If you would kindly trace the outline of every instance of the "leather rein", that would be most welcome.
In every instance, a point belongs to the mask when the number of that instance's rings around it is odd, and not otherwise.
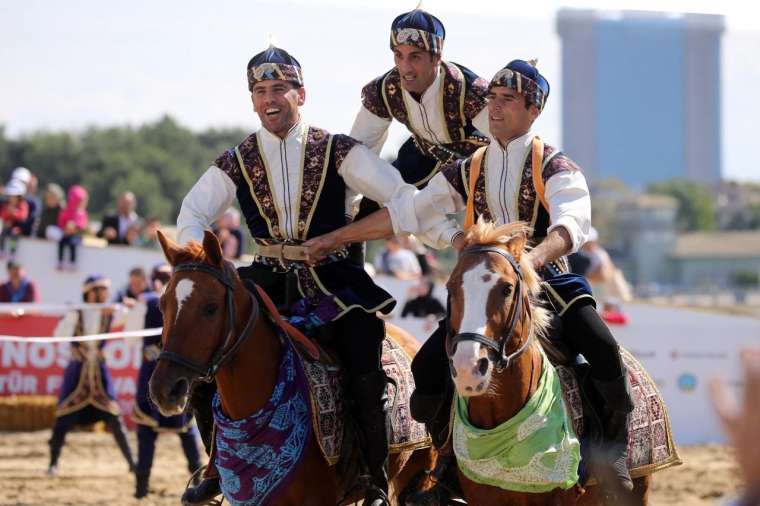
[[[223,344],[214,353],[207,365],[196,362],[172,351],[162,350],[158,356],[157,360],[164,360],[178,364],[200,374],[199,380],[207,383],[213,381],[218,371],[238,350],[250,333],[258,318],[260,311],[258,300],[252,294],[248,293],[251,298],[252,304],[250,315],[241,333],[235,338],[234,332],[235,328],[235,306],[233,297],[234,285],[233,278],[230,274],[231,264],[225,261],[223,265],[223,270],[216,269],[208,264],[199,262],[185,263],[174,266],[173,273],[184,272],[201,272],[209,275],[225,287],[226,292],[225,296],[228,316],[227,330]]]
[[[446,343],[447,353],[450,363],[455,352],[457,344],[466,341],[472,341],[480,343],[496,354],[497,358],[495,362],[496,371],[500,372],[507,368],[520,356],[527,350],[533,340],[534,334],[532,327],[529,322],[532,318],[530,307],[523,286],[524,281],[522,271],[516,259],[506,250],[493,246],[476,245],[469,247],[462,251],[461,256],[488,253],[498,254],[509,262],[517,275],[517,280],[512,303],[510,307],[508,322],[505,332],[501,334],[500,339],[496,340],[479,333],[471,332],[466,332],[454,334],[450,331]],[[513,337],[519,318],[526,312],[528,317],[523,319],[523,336],[526,324],[529,328],[529,333],[528,337],[519,348],[510,354],[506,355],[506,347]],[[450,330],[450,313],[447,317],[447,325]]]

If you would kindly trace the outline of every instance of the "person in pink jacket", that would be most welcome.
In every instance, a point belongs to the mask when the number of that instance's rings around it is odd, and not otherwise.
[[[58,225],[63,232],[63,237],[60,239],[58,249],[58,270],[64,270],[64,251],[67,246],[70,252],[68,268],[72,270],[76,269],[76,254],[78,245],[81,243],[81,238],[88,225],[88,215],[86,209],[88,198],[88,193],[84,187],[77,185],[69,187],[66,207],[60,211],[58,219]]]

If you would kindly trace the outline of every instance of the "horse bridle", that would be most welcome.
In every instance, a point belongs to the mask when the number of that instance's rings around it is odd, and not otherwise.
[[[162,350],[156,360],[165,360],[183,366],[200,374],[199,380],[205,382],[211,382],[220,368],[232,357],[247,337],[258,318],[260,309],[257,299],[251,293],[252,306],[250,315],[246,324],[238,337],[234,340],[235,320],[235,308],[233,296],[234,288],[233,278],[229,274],[229,270],[235,268],[225,261],[222,270],[217,269],[208,264],[199,262],[178,264],[173,269],[173,273],[184,272],[201,272],[211,276],[225,287],[226,292],[225,296],[228,316],[227,330],[224,342],[214,353],[208,365],[200,364],[172,351]]]
[[[450,317],[450,311],[447,317],[447,339],[446,343],[447,353],[450,363],[458,343],[465,341],[474,341],[482,344],[495,353],[498,358],[495,365],[498,373],[509,367],[514,360],[524,353],[531,343],[533,338],[533,330],[529,328],[529,336],[517,350],[510,354],[506,354],[506,346],[512,338],[520,316],[524,310],[530,315],[530,306],[527,302],[523,287],[523,275],[518,261],[506,250],[493,246],[484,246],[478,245],[469,247],[462,251],[461,256],[485,253],[495,253],[506,259],[515,271],[517,279],[513,293],[513,301],[510,308],[507,331],[501,335],[499,340],[492,339],[482,334],[473,332],[466,332],[454,334],[451,330]]]

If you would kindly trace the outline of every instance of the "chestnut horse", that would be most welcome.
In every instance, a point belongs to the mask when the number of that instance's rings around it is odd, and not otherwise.
[[[540,288],[538,276],[524,255],[528,229],[521,223],[498,226],[480,221],[467,234],[465,246],[448,282],[450,301],[450,327],[446,346],[458,395],[467,400],[466,412],[471,426],[487,430],[502,426],[522,409],[537,390],[542,370],[544,355],[535,337],[544,334],[549,314],[535,303]],[[550,505],[605,504],[606,494],[598,485],[584,488],[568,479],[566,491],[559,487],[547,492],[520,492],[474,482],[460,470],[459,474],[466,502],[480,506],[501,505]],[[647,504],[649,476],[634,479],[634,490],[607,504]]]
[[[151,396],[163,414],[177,414],[185,410],[194,381],[213,379],[217,384],[222,409],[227,418],[238,420],[251,415],[267,403],[275,386],[282,353],[282,344],[269,318],[259,316],[259,304],[243,284],[232,264],[223,259],[220,245],[214,234],[206,230],[202,246],[194,242],[182,249],[159,233],[159,239],[166,258],[176,270],[160,301],[164,319],[162,338],[163,350],[176,358],[159,362],[150,380]],[[300,462],[293,471],[294,475],[281,495],[273,499],[277,505],[325,505],[338,504],[339,498],[337,468],[328,464],[312,431]],[[431,466],[433,457],[432,448],[392,454],[389,460],[389,479],[392,501],[396,504],[396,496],[413,476]],[[415,340],[408,335],[396,340],[413,356],[416,352],[408,346]]]

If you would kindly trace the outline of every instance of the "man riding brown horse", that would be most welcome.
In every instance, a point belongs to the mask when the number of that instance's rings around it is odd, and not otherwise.
[[[373,506],[388,505],[386,466],[388,450],[384,411],[386,379],[380,362],[384,325],[374,312],[388,313],[396,303],[391,296],[373,283],[362,267],[350,260],[344,247],[335,251],[314,266],[305,265],[305,249],[298,245],[307,239],[338,229],[350,220],[355,196],[360,193],[380,203],[394,202],[393,213],[398,224],[416,218],[411,208],[414,187],[405,183],[394,168],[380,159],[361,143],[346,135],[333,135],[302,120],[299,110],[306,100],[300,63],[283,49],[271,47],[250,59],[247,67],[248,83],[254,110],[261,120],[262,128],[219,157],[185,197],[177,222],[179,243],[202,239],[204,231],[237,199],[257,246],[257,253],[252,265],[239,269],[240,275],[261,286],[279,307],[286,309],[303,297],[310,308],[329,303],[339,310],[326,326],[348,377],[348,393],[352,397],[370,482],[364,504]],[[212,426],[211,403],[214,385],[197,387],[192,402],[204,443],[209,449]],[[190,503],[201,502],[219,493],[218,480],[208,479],[195,488],[188,490],[183,499]],[[416,227],[415,223],[404,223],[403,227]]]
[[[547,301],[562,321],[564,340],[574,352],[583,354],[590,364],[590,376],[606,407],[603,418],[605,444],[597,453],[599,460],[611,467],[621,486],[630,490],[632,483],[626,466],[627,420],[633,407],[617,343],[596,312],[594,300],[586,281],[568,273],[564,256],[577,250],[585,242],[590,226],[590,196],[584,176],[573,161],[554,147],[544,144],[530,129],[542,111],[549,94],[549,84],[532,63],[516,59],[496,74],[489,85],[488,98],[489,126],[493,139],[487,148],[481,148],[468,158],[446,165],[414,199],[417,229],[405,229],[394,221],[394,216],[385,209],[328,235],[308,241],[310,261],[319,261],[326,253],[347,243],[382,238],[399,231],[417,234],[438,247],[452,245],[460,251],[464,237],[458,225],[447,217],[470,206],[475,217],[483,217],[498,224],[522,221],[529,223],[532,229],[530,260],[544,280]],[[445,349],[446,328],[443,322],[423,346],[412,365],[417,389],[412,398],[412,415],[419,421],[426,423],[435,442],[442,446],[447,440],[452,392],[449,365]],[[436,476],[443,476],[447,459],[439,459],[443,463],[436,471]]]

